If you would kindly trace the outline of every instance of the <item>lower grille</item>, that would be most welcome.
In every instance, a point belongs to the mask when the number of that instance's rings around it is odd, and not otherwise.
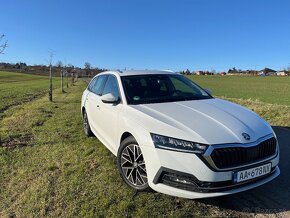
[[[255,146],[249,147],[236,147],[218,148],[214,149],[211,155],[211,158],[217,167],[221,169],[226,168],[230,168],[243,165],[248,164],[262,160],[267,158],[275,154],[277,141],[274,137],[271,138],[266,140]]]
[[[201,181],[197,179],[194,175],[185,173],[162,167],[158,171],[153,181],[154,185],[159,183],[176,188],[188,191],[203,193],[207,193],[220,192],[242,187],[256,181],[261,180],[275,173],[277,168],[277,167],[272,169],[271,173],[257,178],[240,183],[236,183],[232,180],[221,181],[215,182]]]

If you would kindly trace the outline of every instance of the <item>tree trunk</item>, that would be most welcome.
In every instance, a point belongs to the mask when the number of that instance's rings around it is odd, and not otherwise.
[[[64,93],[63,82],[63,69],[61,72],[61,92]]]
[[[72,86],[74,86],[74,73],[72,73],[71,76],[72,82]]]
[[[67,89],[69,87],[68,82],[68,73],[66,73],[67,85]]]
[[[49,101],[53,102],[52,101],[52,68],[50,64],[50,72],[49,77],[50,81],[49,88]]]

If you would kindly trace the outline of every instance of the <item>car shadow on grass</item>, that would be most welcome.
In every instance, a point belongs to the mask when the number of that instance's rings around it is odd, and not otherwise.
[[[268,183],[257,188],[237,194],[214,198],[204,199],[199,199],[198,201],[209,205],[213,205],[218,206],[221,210],[225,209],[234,211],[235,212],[266,214],[286,213],[288,217],[290,214],[290,184],[289,186],[290,178],[290,163],[289,159],[290,153],[290,131],[289,127],[287,128],[275,126],[273,128],[277,136],[279,142],[280,152],[280,161],[279,165],[281,172],[280,176]]]

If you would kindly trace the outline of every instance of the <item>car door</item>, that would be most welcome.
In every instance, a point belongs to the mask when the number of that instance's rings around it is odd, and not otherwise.
[[[90,92],[87,96],[85,108],[86,108],[88,118],[90,127],[94,134],[98,137],[102,137],[102,131],[100,128],[100,104],[101,100],[100,97],[102,93],[105,84],[108,77],[108,75],[101,75],[97,77],[96,76],[96,81],[92,81],[92,85],[91,83],[88,88]]]
[[[123,106],[122,101],[120,94],[119,86],[117,78],[113,75],[109,75],[103,90],[102,95],[104,95],[110,93],[112,94],[119,99],[118,103],[113,103],[115,104],[101,102],[100,105],[100,122],[101,128],[103,131],[104,138],[113,150],[113,153],[116,153],[118,148],[119,143],[118,142],[118,122],[120,111],[121,111]]]

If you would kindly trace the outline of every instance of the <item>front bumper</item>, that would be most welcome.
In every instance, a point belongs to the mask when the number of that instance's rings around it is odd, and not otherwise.
[[[279,153],[275,156],[265,162],[259,162],[258,166],[267,163],[272,163],[272,170],[270,174],[241,184],[234,184],[233,179],[233,173],[239,169],[219,171],[212,169],[200,158],[196,154],[179,152],[157,149],[153,147],[146,146],[142,146],[142,150],[145,160],[149,186],[155,190],[162,193],[179,197],[190,198],[202,198],[213,197],[237,193],[243,191],[257,187],[270,181],[277,177],[281,173],[278,166],[279,158]],[[197,186],[192,186],[182,187],[169,182],[161,182],[160,178],[161,178],[163,172],[172,172],[193,178],[196,182]],[[250,168],[257,165],[254,163],[246,168]]]

